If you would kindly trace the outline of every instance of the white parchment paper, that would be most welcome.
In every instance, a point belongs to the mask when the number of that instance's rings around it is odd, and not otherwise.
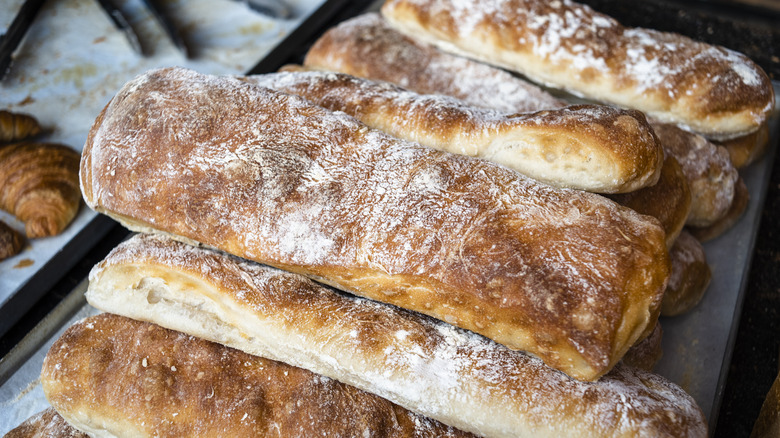
[[[292,20],[276,20],[252,11],[241,2],[230,0],[169,0],[164,4],[194,54],[189,60],[176,49],[141,0],[116,0],[151,55],[144,57],[135,52],[123,33],[118,30],[96,0],[50,0],[45,3],[15,54],[10,72],[0,84],[0,109],[31,114],[37,118],[46,131],[45,140],[61,143],[81,151],[92,123],[104,106],[125,82],[149,69],[166,66],[184,66],[209,74],[238,74],[248,71],[316,9],[323,4],[325,0],[283,0],[294,12]],[[84,206],[72,224],[59,236],[31,240],[20,254],[0,262],[0,319],[4,316],[3,305],[59,251],[96,217],[94,212]],[[23,0],[4,0],[0,9],[0,31],[5,33]],[[0,211],[0,219],[23,233],[24,225],[8,213]]]

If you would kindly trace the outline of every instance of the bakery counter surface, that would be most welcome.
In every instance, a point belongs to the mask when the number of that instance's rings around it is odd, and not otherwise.
[[[749,436],[767,393],[778,375],[780,351],[780,158],[775,156],[768,185],[766,199],[761,215],[757,238],[747,279],[746,289],[739,322],[734,334],[734,344],[721,406],[719,410],[719,420],[713,436],[719,438]]]

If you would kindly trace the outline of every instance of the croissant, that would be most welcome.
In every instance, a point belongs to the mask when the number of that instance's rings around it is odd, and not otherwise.
[[[14,229],[9,226],[0,220],[0,261],[10,257],[20,252],[24,243],[21,235]]]
[[[51,143],[28,142],[11,144],[0,149],[0,208],[14,215],[25,223],[25,232],[29,238],[51,236],[61,233],[74,218],[80,206],[81,195],[78,183],[78,174],[80,154],[67,146]]]
[[[0,110],[0,143],[8,143],[20,141],[34,136],[40,133],[41,128],[37,120],[32,116],[26,114],[16,113],[4,110]]]

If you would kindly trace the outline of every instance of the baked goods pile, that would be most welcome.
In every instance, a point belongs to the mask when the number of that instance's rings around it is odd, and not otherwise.
[[[741,212],[736,196],[741,182],[726,149],[713,143],[759,132],[774,99],[762,72],[738,54],[655,32],[624,29],[606,17],[570,2],[513,1],[505,3],[432,0],[387,0],[380,14],[366,14],[332,28],[310,49],[303,66],[289,66],[277,73],[245,77],[210,76],[177,67],[150,71],[125,84],[97,118],[82,153],[80,180],[85,203],[139,233],[119,246],[91,271],[87,300],[107,313],[75,324],[51,348],[40,377],[49,402],[68,423],[91,435],[189,436],[193,435],[332,436],[707,436],[706,420],[692,397],[651,370],[660,353],[659,313],[680,314],[694,306],[706,289],[710,274],[696,233],[721,233]],[[503,70],[520,65],[537,67],[521,74],[627,108],[592,103],[572,105]],[[680,63],[654,45],[663,43],[692,58],[695,50],[711,72],[726,62],[721,80],[699,79],[697,62]],[[638,82],[642,65],[670,73]],[[598,56],[622,52],[614,62]]]
[[[481,334],[510,347],[527,351],[578,379],[593,380],[607,372],[634,342],[650,333],[654,325],[668,273],[668,255],[663,231],[656,222],[594,193],[550,187],[491,162],[439,151],[397,138],[369,127],[344,113],[331,111],[302,98],[233,78],[206,76],[187,69],[153,70],[126,85],[103,111],[83,150],[81,178],[85,202],[97,211],[113,216],[134,231],[156,231],[218,249],[254,261],[311,277],[351,293],[417,311]]]
[[[390,84],[344,74],[305,70],[298,66],[286,66],[287,72],[254,76],[245,79],[255,84],[299,96],[333,111],[343,111],[372,127],[389,133],[396,137],[444,151],[483,158],[503,165],[534,179],[555,186],[599,193],[627,193],[654,184],[658,179],[663,157],[663,151],[644,115],[638,111],[623,110],[601,105],[574,105],[563,108],[550,108],[534,112],[506,114],[491,108],[475,108],[457,99],[441,95],[421,95]]]
[[[80,153],[64,145],[54,143],[35,141],[35,137],[41,133],[41,128],[36,119],[30,115],[0,110],[0,209],[9,212],[24,223],[26,237],[30,239],[59,235],[75,217],[81,204],[81,197],[78,180]],[[20,233],[0,220],[0,260],[13,256],[23,250],[24,240]]]
[[[442,42],[442,51],[394,28],[382,15],[369,13],[344,22],[327,31],[308,51],[304,63],[307,69],[333,71],[395,84],[418,93],[451,96],[475,107],[494,109],[505,114],[524,113],[565,107],[571,104],[521,77],[503,69],[444,51],[448,46]],[[689,131],[686,125],[665,123],[648,118],[667,158],[677,160],[686,181],[673,183],[671,178],[674,174],[670,169],[660,185],[610,197],[644,214],[652,215],[663,223],[670,249],[683,227],[700,241],[714,239],[734,225],[746,208],[749,195],[737,170],[750,162],[738,157],[750,156],[752,161],[760,156],[768,141],[765,133],[769,128],[765,116],[756,122],[755,132],[726,141],[706,137],[699,133]],[[692,296],[701,297],[708,283],[709,267],[699,272],[705,277],[689,278],[687,292]],[[752,95],[768,95],[773,102],[773,90],[768,81],[761,80]],[[618,25],[611,19],[582,6],[577,14],[589,14],[592,19]],[[763,72],[746,59],[738,70],[748,70],[763,78]],[[769,104],[760,99],[754,102],[752,112],[757,112]],[[725,51],[730,59],[738,55],[723,48],[712,48]],[[679,273],[684,269],[676,262],[671,268]],[[696,304],[697,300],[685,300],[688,304],[686,311]],[[680,44],[688,40],[681,37],[663,34],[667,38],[681,38]],[[708,75],[706,68],[704,73],[691,72],[689,76]],[[583,61],[576,58],[572,65],[581,65]],[[567,1],[566,7],[581,7]]]
[[[475,0],[393,0],[383,3],[382,14],[397,30],[451,53],[457,53],[520,73],[539,83],[566,90],[582,96],[640,110],[657,120],[678,125],[711,138],[728,140],[755,133],[767,120],[774,104],[773,90],[768,77],[759,67],[742,54],[689,39],[680,35],[645,29],[624,27],[615,20],[584,5],[569,1],[550,1],[522,0],[486,3]]]

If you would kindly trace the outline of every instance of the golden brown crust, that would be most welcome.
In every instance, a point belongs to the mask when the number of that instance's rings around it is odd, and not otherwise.
[[[271,437],[344,436],[410,437],[419,436],[468,437],[473,436],[406,410],[386,400],[305,370],[262,358],[151,324],[109,314],[101,314],[72,325],[52,346],[44,362],[41,381],[48,400],[64,417],[85,431],[107,436],[188,437]]]
[[[687,226],[704,227],[712,225],[720,220],[726,215],[734,201],[736,187],[739,176],[738,171],[733,165],[725,148],[716,145],[701,136],[684,131],[673,125],[665,124],[654,124],[653,127],[666,152],[676,158],[680,164],[684,173],[687,177],[692,197],[692,207],[687,220]]]
[[[3,260],[19,253],[23,249],[24,241],[22,235],[2,221],[0,221],[0,260]]]
[[[505,71],[464,58],[443,53],[430,46],[415,41],[394,30],[378,14],[366,14],[346,21],[327,31],[312,47],[306,55],[305,64],[309,68],[337,71],[378,80],[388,81],[417,92],[452,96],[476,107],[494,109],[508,114],[564,107],[565,102]],[[726,213],[732,200],[737,173],[724,151],[702,137],[682,130],[673,125],[651,122],[667,155],[674,155],[689,180],[687,185],[691,191],[691,222],[704,225],[715,222]]]
[[[51,236],[61,233],[73,219],[78,211],[81,200],[78,175],[80,153],[66,146],[52,143],[17,143],[0,148],[0,208],[11,213],[24,222],[27,237],[32,238]]]
[[[736,168],[741,169],[751,164],[764,155],[769,142],[769,122],[762,125],[756,132],[740,137],[728,140],[720,141],[716,141],[715,144],[725,147],[729,153],[732,162]]]
[[[642,214],[649,215],[658,219],[665,231],[667,248],[671,248],[687,221],[691,207],[691,194],[686,177],[677,160],[672,156],[666,156],[659,180],[654,186],[641,189],[634,192],[616,195],[612,195],[611,199]]]
[[[645,370],[645,371],[652,372],[655,366],[662,357],[663,353],[662,342],[663,332],[660,321],[651,334],[646,338],[640,341],[629,349],[623,359],[623,363],[629,366]]]
[[[687,230],[701,242],[706,242],[715,238],[721,235],[733,227],[739,220],[747,208],[750,196],[743,179],[739,177],[735,186],[735,190],[734,199],[729,209],[723,217],[714,223],[705,227],[697,227],[689,226]]]
[[[596,382],[576,381],[521,352],[511,350],[475,334],[413,312],[336,291],[294,274],[274,269],[216,251],[190,246],[158,236],[139,234],[121,244],[91,271],[87,300],[96,307],[132,318],[151,321],[192,335],[226,344],[256,355],[286,362],[358,387],[447,424],[485,436],[515,437],[520,436],[706,436],[705,418],[685,391],[661,378],[620,364]]]
[[[594,194],[548,187],[487,161],[436,151],[369,129],[345,114],[327,111],[300,98],[268,90],[231,78],[199,75],[181,68],[152,71],[130,83],[112,100],[101,123],[95,124],[82,181],[89,206],[118,218],[135,229],[155,229],[274,266],[315,277],[349,291],[422,312],[485,335],[513,348],[526,349],[579,378],[594,379],[608,370],[634,342],[653,327],[668,273],[668,256],[659,222]]]
[[[388,0],[382,5],[381,13],[395,27],[408,35],[436,45],[443,50],[464,55],[516,71],[540,83],[567,90],[585,97],[643,111],[652,118],[721,139],[741,136],[754,131],[767,120],[774,104],[774,90],[766,73],[744,55],[724,48],[695,41],[681,35],[645,29],[623,27],[615,20],[584,5],[569,1],[515,0],[504,2],[437,0]]]
[[[707,261],[705,252],[699,241],[687,231],[683,231],[676,241],[670,252],[670,257],[672,261],[672,273],[662,303],[661,314],[665,316],[674,316],[688,312],[698,304],[703,297],[710,283],[711,277],[711,270]]]
[[[18,426],[4,435],[4,438],[89,438],[89,435],[79,431],[68,423],[52,408],[48,408],[34,415]]]
[[[498,110],[510,114],[561,108],[567,106],[565,102],[529,83],[518,79],[506,71],[464,58],[444,53],[429,45],[408,37],[393,29],[378,13],[367,13],[340,23],[329,29],[314,43],[305,56],[304,66],[308,68],[341,72],[370,79],[386,81],[421,94],[440,94],[453,97],[473,106]]]
[[[0,144],[18,142],[36,136],[41,132],[41,128],[37,121],[33,116],[25,114],[12,112],[4,110],[0,110]]]
[[[506,166],[532,178],[552,185],[601,193],[624,193],[654,184],[658,178],[663,160],[663,150],[643,114],[599,105],[573,105],[566,108],[508,115],[493,110],[471,107],[455,99],[440,95],[421,95],[384,82],[378,82],[341,73],[307,71],[288,66],[284,72],[252,76],[245,79],[255,84],[299,96],[333,111],[343,111],[369,126],[400,138],[445,151],[483,158]]]

